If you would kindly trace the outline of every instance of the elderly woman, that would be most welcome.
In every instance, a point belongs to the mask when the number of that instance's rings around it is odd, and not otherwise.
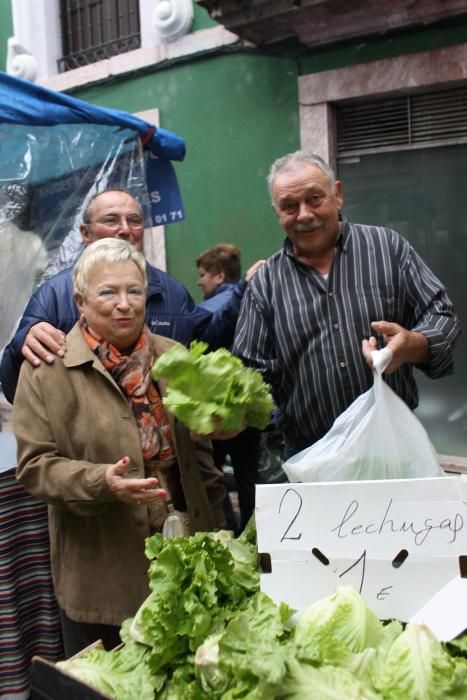
[[[185,515],[190,531],[209,530],[225,525],[222,506],[225,494],[221,473],[214,467],[209,441],[193,442],[187,429],[165,412],[161,400],[165,385],[152,383],[150,371],[157,358],[175,343],[171,340],[151,334],[144,324],[146,289],[146,264],[143,256],[124,240],[106,238],[87,247],[74,269],[74,294],[81,318],[67,336],[65,356],[35,368],[23,362],[14,406],[13,423],[18,443],[18,478],[28,491],[48,503],[52,570],[55,590],[60,608],[65,650],[67,657],[100,637],[108,649],[119,642],[118,629],[124,619],[133,615],[148,593],[147,562],[144,553],[144,538],[161,529],[171,504]]]

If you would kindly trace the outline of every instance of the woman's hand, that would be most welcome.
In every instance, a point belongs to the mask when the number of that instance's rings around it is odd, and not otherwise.
[[[134,505],[146,505],[157,500],[159,498],[167,498],[167,492],[163,489],[158,489],[158,480],[155,478],[126,478],[129,465],[129,457],[124,457],[115,464],[107,468],[106,475],[106,479],[108,487],[115,497],[122,502]]]

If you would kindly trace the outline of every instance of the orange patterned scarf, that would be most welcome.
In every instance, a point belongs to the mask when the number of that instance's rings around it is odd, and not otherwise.
[[[169,425],[158,390],[151,379],[151,369],[155,360],[154,351],[151,345],[149,328],[144,327],[130,354],[124,354],[108,342],[101,338],[84,321],[80,320],[80,327],[84,337],[90,347],[114,379],[130,402],[138,426],[144,462],[155,461],[160,465],[168,467],[176,461],[176,456]]]

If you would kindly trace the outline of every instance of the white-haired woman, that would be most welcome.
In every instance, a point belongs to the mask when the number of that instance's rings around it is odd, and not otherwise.
[[[52,570],[55,590],[60,608],[66,657],[101,637],[108,649],[119,642],[118,629],[124,619],[133,615],[148,593],[147,562],[144,553],[144,539],[153,532],[160,530],[167,514],[167,502],[172,502],[176,510],[186,513],[190,531],[208,530],[224,526],[223,501],[225,493],[220,472],[214,467],[209,441],[193,443],[187,430],[163,410],[164,385],[152,383],[150,371],[157,358],[175,343],[171,340],[151,334],[144,324],[146,291],[146,264],[143,256],[124,240],[105,238],[86,247],[74,270],[74,294],[81,318],[67,336],[65,357],[35,367],[23,362],[14,406],[13,423],[18,445],[18,477],[28,491],[48,503]]]

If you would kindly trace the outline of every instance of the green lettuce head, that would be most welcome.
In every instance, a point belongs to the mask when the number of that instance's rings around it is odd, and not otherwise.
[[[255,370],[244,366],[240,359],[234,356],[227,350],[222,348],[206,354],[207,344],[193,341],[188,349],[177,344],[160,357],[152,369],[152,377],[155,381],[163,377],[167,382],[167,394],[163,401],[166,408],[191,430],[201,434],[209,434],[217,430],[228,431],[241,430],[246,424],[263,430],[267,426],[273,406],[273,401],[268,387],[263,380],[261,374]]]

